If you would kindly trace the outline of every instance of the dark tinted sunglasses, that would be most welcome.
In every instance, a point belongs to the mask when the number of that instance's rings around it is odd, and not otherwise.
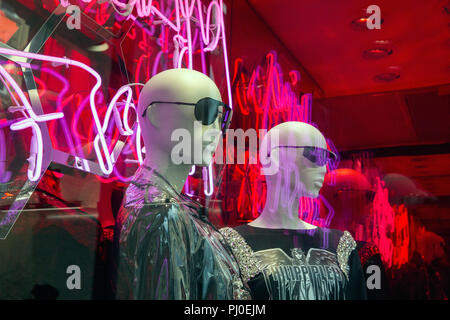
[[[279,148],[302,148],[304,149],[303,154],[303,156],[313,163],[318,166],[322,166],[326,165],[328,161],[332,160],[336,160],[336,155],[332,152],[326,149],[316,147],[304,146],[278,146],[272,149]]]
[[[223,114],[222,115],[221,122],[221,129],[224,135],[227,128],[228,129],[232,116],[232,110],[229,106],[222,102],[209,97],[201,98],[197,103],[174,102],[158,101],[154,101],[149,104],[149,106],[158,103],[182,105],[194,106],[194,112],[196,120],[201,121],[203,125],[211,125],[217,118],[219,113]],[[143,111],[142,117],[145,117],[148,107]]]

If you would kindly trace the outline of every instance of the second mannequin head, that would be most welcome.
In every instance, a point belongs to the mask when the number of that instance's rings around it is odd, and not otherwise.
[[[260,156],[262,166],[262,174],[266,176],[266,181],[268,188],[272,189],[281,188],[280,192],[295,192],[298,196],[302,196],[316,198],[322,186],[327,169],[326,164],[329,159],[335,157],[333,153],[327,150],[327,144],[325,139],[321,132],[316,128],[304,122],[290,121],[278,125],[272,128],[266,135],[261,143]]]

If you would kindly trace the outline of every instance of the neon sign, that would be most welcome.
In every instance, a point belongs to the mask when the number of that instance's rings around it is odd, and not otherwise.
[[[232,107],[230,75],[228,65],[228,56],[224,20],[224,7],[223,0],[212,0],[206,8],[201,0],[175,0],[170,2],[174,8],[162,10],[159,2],[150,0],[129,0],[126,3],[118,0],[110,0],[109,3],[118,15],[131,19],[139,25],[143,25],[136,18],[150,18],[159,20],[153,20],[153,25],[161,24],[163,26],[162,31],[166,27],[170,28],[174,33],[172,40],[175,45],[175,49],[173,53],[174,63],[174,67],[181,67],[183,59],[187,60],[187,67],[193,70],[194,66],[193,54],[195,49],[194,45],[199,32],[202,46],[201,53],[211,52],[218,48],[220,42],[222,44],[223,56],[228,95],[229,99],[228,104]],[[96,18],[99,23],[108,19],[102,19],[102,15],[105,15],[105,8],[106,2],[97,7]],[[168,32],[162,32],[162,51],[167,52]],[[94,0],[80,0],[83,4],[90,3],[85,9],[87,12],[96,1]],[[196,22],[196,28],[193,38],[192,31],[192,21]],[[63,7],[69,6],[69,1],[60,1]],[[139,43],[139,46],[146,45],[143,43]],[[141,28],[147,32],[150,32],[145,28]],[[202,64],[204,64],[204,57],[202,57]],[[137,12],[137,16],[133,14]],[[128,35],[133,37],[136,35]]]
[[[189,5],[187,1],[175,1],[175,23],[158,10],[156,2],[147,2],[131,1],[126,4],[113,0],[112,5],[121,8],[131,8],[128,13],[119,12],[134,20],[136,19],[131,13],[135,5],[139,17],[154,15],[161,19],[163,23],[168,25],[177,33],[173,38],[181,50],[177,55],[179,60],[175,64],[180,68],[183,55],[187,52],[189,69],[193,67],[192,50],[192,39],[190,31],[190,21],[194,14],[194,9],[196,5],[202,39],[205,46],[203,52],[216,50],[221,37],[224,47],[224,57],[228,88],[230,88],[229,81],[227,61],[225,32],[223,20],[223,1],[212,1],[206,11],[206,19],[203,18],[201,1],[192,1]],[[101,79],[99,74],[87,65],[70,59],[40,55],[33,53],[27,53],[9,49],[1,49],[0,53],[7,55],[13,55],[30,59],[77,66],[88,72],[97,80],[91,91],[89,101],[97,135],[94,140],[94,147],[102,173],[109,176],[113,170],[113,155],[109,153],[104,134],[108,125],[112,112],[114,112],[114,118],[121,134],[130,135],[134,133],[128,123],[128,113],[130,107],[135,108],[131,101],[132,97],[130,87],[126,85],[119,89],[109,104],[102,125],[100,122],[95,101],[95,96],[101,86]],[[37,151],[38,159],[36,169],[40,168],[41,160],[39,155],[42,151],[40,131],[31,120],[25,122],[16,124],[10,128],[16,131],[30,126],[36,131],[34,135],[37,139]],[[117,101],[122,94],[126,94],[126,98],[122,122],[118,118],[118,112],[116,106]],[[28,101],[25,106],[33,112],[30,119],[45,121],[56,119],[53,115],[36,118]],[[142,149],[140,145],[140,135],[138,133],[136,138],[138,162],[142,163]],[[25,100],[23,92],[7,76],[8,81]],[[38,179],[39,170],[35,170],[30,176],[34,181]],[[187,39],[181,35],[181,30],[187,30]],[[216,33],[211,36],[210,28],[214,26]],[[62,5],[66,7],[69,3],[66,0]],[[59,112],[57,118],[62,118],[63,114]],[[211,23],[213,14],[215,23]],[[61,107],[61,101],[58,101],[58,107]],[[92,3],[92,1],[82,1],[86,3]],[[211,176],[211,169],[209,169],[209,176]]]
[[[11,124],[10,129],[14,131],[21,130],[27,128],[32,128],[33,132],[30,161],[31,164],[27,173],[29,181],[36,181],[40,178],[42,166],[43,146],[42,134],[37,122],[43,122],[63,118],[63,113],[56,113],[44,115],[36,115],[24,93],[16,82],[4,68],[0,64],[0,79],[9,92],[16,104],[16,108],[25,116],[25,119]],[[0,53],[8,54],[9,55],[17,50],[10,51],[12,50],[0,48]],[[21,103],[16,99],[14,94],[11,92],[7,83],[9,83],[14,91],[18,96]]]
[[[39,44],[35,47],[27,46],[24,51],[15,50],[2,43],[0,47],[0,54],[18,64],[22,69],[26,82],[38,84],[35,88],[28,87],[29,101],[23,91],[5,69],[1,67],[0,79],[16,105],[9,108],[9,112],[20,112],[24,117],[15,122],[1,120],[2,128],[7,126],[12,130],[32,129],[28,170],[28,181],[16,197],[8,212],[8,218],[1,221],[0,238],[6,237],[29,197],[27,190],[39,182],[43,172],[52,161],[81,170],[93,173],[100,179],[106,175],[114,175],[111,180],[118,179],[125,181],[130,179],[121,175],[115,165],[120,153],[128,154],[132,152],[136,160],[126,158],[124,163],[142,163],[144,150],[141,144],[140,127],[136,120],[133,127],[127,118],[131,108],[136,109],[132,94],[132,83],[119,88],[105,108],[95,101],[101,96],[102,80],[98,72],[84,63],[68,58],[40,54],[35,51],[43,47],[52,34],[42,30],[54,30],[64,17],[57,8],[45,23],[48,28],[41,28],[32,40]],[[222,0],[212,1],[206,7],[199,1],[168,0],[166,4],[155,1],[143,2],[129,1],[127,5],[133,5],[129,14],[122,10],[124,4],[118,1],[99,5],[95,14],[95,20],[103,26],[112,14],[105,9],[113,7],[118,12],[115,17],[114,27],[120,26],[120,22],[129,20],[141,29],[143,34],[153,37],[155,27],[161,26],[161,33],[157,43],[161,48],[152,69],[154,75],[157,71],[159,62],[163,54],[173,59],[173,67],[201,68],[204,74],[208,71],[204,54],[222,46],[225,78],[229,100],[231,95],[223,14],[224,10]],[[56,112],[44,114],[39,100],[47,89],[47,83],[33,76],[31,60],[50,62],[54,66],[62,65],[80,68],[96,80],[94,86],[89,88],[89,96],[84,100],[78,92],[65,98],[67,86],[67,78],[53,74],[64,84],[56,102]],[[50,135],[57,124],[54,120],[59,120],[70,151],[70,154],[53,148]],[[81,144],[81,138],[91,141],[98,163],[85,159]],[[87,131],[79,132],[77,125],[81,117],[84,106],[88,107],[92,123]],[[212,165],[203,171],[205,195],[209,195],[213,193]],[[129,39],[135,38],[140,49],[149,53],[152,49],[144,36],[139,42],[136,38],[136,33],[130,33],[125,29],[124,36]],[[108,144],[107,136],[114,132],[113,142],[119,133],[133,141],[123,148],[125,144],[119,139],[112,146]],[[69,116],[64,117],[64,109],[69,102],[75,103],[80,107],[74,114],[70,114],[72,121],[68,123]],[[95,1],[83,1],[83,11],[91,13]],[[0,172],[2,181],[10,179],[10,173],[2,166]],[[0,134],[0,151],[5,149],[4,136]],[[169,52],[170,40],[174,43],[173,52]],[[200,53],[201,60],[194,60],[194,54]],[[148,70],[144,82],[150,77]],[[111,131],[114,124],[118,130]],[[232,101],[228,101],[228,105],[232,106]],[[142,19],[145,15],[149,20]],[[196,66],[197,61],[202,65]]]
[[[284,81],[283,74],[280,66],[277,61],[277,54],[273,51],[266,55],[265,69],[261,66],[257,66],[249,76],[243,70],[243,59],[235,59],[234,70],[233,85],[237,103],[240,111],[245,116],[256,113],[257,117],[254,129],[267,129],[279,123],[289,121],[301,121],[310,123],[311,108],[312,102],[312,95],[308,93],[300,96],[295,92],[293,88],[300,79],[299,71],[290,71],[290,82]]]
[[[300,96],[294,89],[301,80],[300,73],[295,70],[290,71],[286,81],[283,75],[282,69],[277,60],[277,53],[272,51],[267,54],[265,63],[256,67],[252,72],[247,73],[244,68],[244,61],[240,58],[235,60],[232,81],[233,92],[236,100],[236,105],[235,109],[239,110],[240,118],[242,127],[248,126],[260,132],[259,129],[268,129],[280,123],[288,121],[299,121],[311,123],[312,94],[307,93]],[[266,196],[263,180],[259,173],[261,167],[257,166],[246,165],[233,167],[233,180],[241,181],[236,201],[236,209],[241,219],[254,219],[259,215],[259,211],[264,207]],[[301,198],[299,202],[299,217],[307,222],[323,227],[329,226],[334,214],[333,208],[325,203],[328,213],[324,219],[319,216],[320,199]],[[326,165],[329,171],[336,169],[339,162],[339,156],[336,161],[330,162]],[[328,149],[339,155],[332,141],[327,139]],[[245,202],[246,197],[251,204]]]

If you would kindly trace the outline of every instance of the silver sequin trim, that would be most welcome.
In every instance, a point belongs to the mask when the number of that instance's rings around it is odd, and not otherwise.
[[[245,289],[242,281],[238,274],[234,274],[233,277],[233,299],[236,300],[251,300],[251,296],[249,292]]]
[[[341,237],[338,244],[337,251],[337,257],[339,265],[341,269],[345,275],[348,281],[349,277],[350,267],[349,268],[348,260],[351,253],[356,247],[356,242],[348,231],[344,231],[344,233]]]
[[[230,246],[237,261],[239,265],[244,281],[248,281],[260,272],[261,272],[262,268],[260,261],[254,256],[254,252],[246,242],[242,236],[235,230],[228,227],[226,227],[219,230],[227,242]]]

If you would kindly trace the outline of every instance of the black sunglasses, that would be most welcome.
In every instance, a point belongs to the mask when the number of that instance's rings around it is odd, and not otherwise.
[[[228,128],[232,117],[232,110],[229,106],[222,102],[209,97],[206,97],[201,99],[196,103],[177,102],[155,101],[151,102],[147,108],[143,111],[142,117],[145,117],[148,107],[154,104],[159,103],[194,106],[194,113],[197,120],[202,122],[203,125],[211,125],[217,118],[219,113],[223,114],[222,115],[221,124],[221,129],[224,135]],[[219,110],[219,107],[222,107],[222,110]]]
[[[277,146],[273,148],[272,149],[272,150],[276,148],[304,148],[303,155],[306,158],[318,166],[322,166],[326,165],[328,161],[332,160],[336,160],[336,155],[332,152],[326,149],[316,147],[306,146]],[[270,153],[267,155],[270,156]]]

